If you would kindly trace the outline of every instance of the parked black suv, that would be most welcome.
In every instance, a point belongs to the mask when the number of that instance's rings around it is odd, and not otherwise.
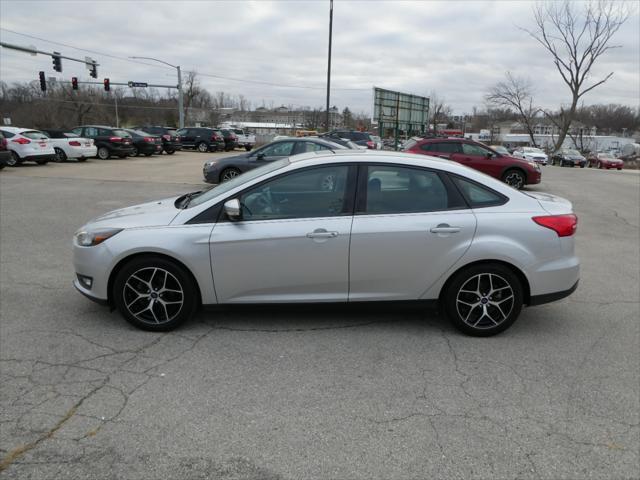
[[[107,159],[114,155],[123,158],[134,154],[133,144],[131,135],[122,129],[108,126],[101,126],[90,125],[75,127],[70,131],[81,137],[93,139],[97,149],[97,157],[103,160]]]
[[[160,136],[150,134],[145,131],[130,129],[126,129],[124,130],[132,136],[134,152],[132,155],[137,156],[141,155],[150,156],[153,154],[162,154],[162,141]]]
[[[365,146],[369,149],[376,149],[376,142],[368,132],[363,132],[351,130],[334,130],[325,134],[321,135],[322,137],[337,138],[344,138],[350,140],[358,145]]]
[[[237,141],[238,137],[232,129],[221,128],[220,131],[223,136],[225,145],[224,148],[225,151],[231,151],[235,149],[238,145]]]
[[[184,148],[194,148],[201,152],[207,152],[211,151],[224,150],[225,146],[225,142],[222,133],[216,129],[201,127],[186,127],[186,128],[178,130],[177,133],[180,137]]]
[[[181,139],[175,128],[158,126],[151,126],[147,125],[145,126],[138,126],[133,128],[136,130],[140,130],[161,137],[163,149],[167,154],[171,155],[177,151],[182,150],[183,146],[181,142]]]

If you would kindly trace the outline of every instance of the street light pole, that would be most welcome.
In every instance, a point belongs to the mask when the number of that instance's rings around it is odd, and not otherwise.
[[[179,124],[179,128],[184,128],[184,110],[183,106],[184,102],[183,95],[182,83],[181,70],[180,66],[176,66],[161,60],[155,58],[149,57],[144,57],[132,56],[128,58],[137,59],[142,59],[155,61],[169,66],[177,70],[178,84],[177,86],[178,94]]]
[[[333,7],[333,0],[330,0],[330,11],[329,34],[328,60],[327,82],[326,105],[326,126],[327,132],[330,131],[330,91],[331,69],[332,38]]]

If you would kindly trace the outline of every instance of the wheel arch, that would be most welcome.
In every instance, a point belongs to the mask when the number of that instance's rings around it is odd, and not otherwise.
[[[528,180],[528,176],[527,173],[524,168],[521,167],[516,165],[510,165],[506,167],[502,171],[501,175],[501,179],[510,171],[517,171],[523,174],[525,181],[525,185]]]
[[[454,277],[460,272],[468,268],[480,265],[495,264],[501,265],[509,269],[517,276],[521,283],[523,288],[523,302],[526,306],[530,303],[531,293],[529,281],[524,273],[516,266],[506,261],[494,259],[489,259],[487,260],[480,260],[463,265],[450,274],[442,286],[439,293],[438,298],[439,303],[442,305],[443,297]]]
[[[187,272],[196,288],[198,305],[202,305],[202,295],[201,288],[194,274],[184,263],[172,256],[162,253],[151,251],[146,252],[137,252],[120,259],[116,265],[113,268],[110,273],[107,285],[107,302],[112,309],[115,308],[113,296],[113,285],[116,277],[125,265],[134,259],[142,257],[158,257],[175,263]]]

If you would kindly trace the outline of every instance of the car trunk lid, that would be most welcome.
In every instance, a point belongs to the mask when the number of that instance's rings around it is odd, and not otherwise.
[[[527,195],[537,200],[540,205],[544,210],[553,215],[568,214],[573,212],[572,203],[566,199],[552,194],[537,192],[526,192]]]

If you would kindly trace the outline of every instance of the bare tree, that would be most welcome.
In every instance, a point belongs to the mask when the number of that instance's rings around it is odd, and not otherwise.
[[[446,123],[451,115],[452,113],[452,108],[445,103],[445,99],[439,96],[434,92],[432,92],[429,97],[430,101],[429,105],[431,114],[431,122],[434,128],[434,133],[437,134],[438,127],[438,123]]]
[[[628,9],[624,3],[611,0],[592,0],[581,8],[569,0],[565,0],[561,3],[553,1],[537,5],[533,10],[536,26],[535,30],[523,29],[545,48],[551,56],[553,63],[570,90],[572,98],[569,108],[561,107],[559,119],[560,131],[555,146],[556,150],[561,147],[574,117],[579,100],[587,93],[607,81],[614,74],[611,72],[603,78],[590,84],[587,80],[596,61],[609,50],[621,47],[610,43],[611,39],[628,17]]]
[[[498,83],[491,88],[489,92],[485,97],[486,101],[493,106],[511,109],[512,108],[517,112],[518,118],[522,123],[530,137],[533,147],[537,146],[534,135],[533,126],[533,122],[536,114],[541,110],[534,106],[532,90],[532,86],[529,80],[522,78],[513,76],[510,72],[506,72],[506,80]]]

